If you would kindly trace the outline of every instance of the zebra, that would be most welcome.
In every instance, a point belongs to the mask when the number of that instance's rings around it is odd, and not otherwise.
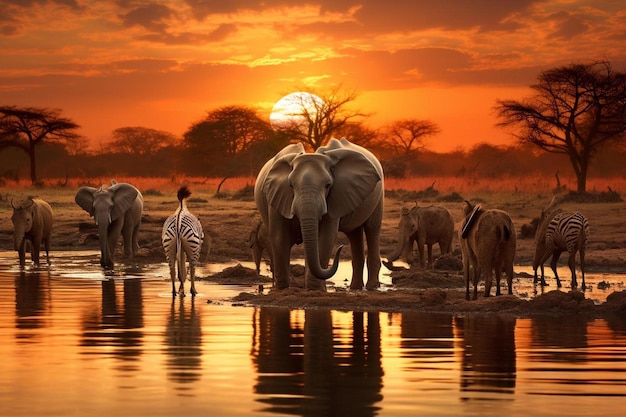
[[[204,235],[201,223],[187,208],[185,200],[191,195],[191,191],[185,185],[178,190],[177,195],[180,205],[175,212],[165,220],[162,231],[162,243],[169,266],[172,285],[172,295],[175,297],[177,293],[175,288],[176,276],[176,264],[178,261],[178,278],[180,282],[178,293],[184,297],[184,282],[186,278],[186,273],[185,258],[188,259],[190,274],[191,286],[190,290],[193,297],[197,294],[194,283],[195,275],[195,265],[198,261],[200,256]]]
[[[576,289],[577,285],[575,262],[576,252],[579,251],[582,280],[582,290],[586,289],[585,280],[585,265],[584,261],[586,244],[589,238],[589,226],[586,218],[581,212],[570,212],[558,210],[543,220],[543,224],[538,228],[536,238],[536,247],[533,265],[534,273],[534,283],[538,282],[537,267],[541,267],[541,286],[546,285],[543,264],[552,255],[551,266],[557,282],[557,287],[561,288],[561,283],[557,273],[557,262],[562,252],[566,250],[569,254],[568,264],[571,272],[571,287]]]

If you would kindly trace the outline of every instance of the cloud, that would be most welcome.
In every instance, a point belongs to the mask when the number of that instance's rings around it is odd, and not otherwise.
[[[136,8],[121,16],[123,24],[125,27],[140,26],[152,31],[161,32],[165,31],[167,27],[167,21],[172,17],[173,13],[169,7],[163,4],[154,4],[143,5]]]
[[[565,12],[562,12],[556,15],[551,18],[556,21],[556,30],[547,37],[554,39],[570,40],[577,35],[584,33],[590,29],[590,25],[580,17],[574,14]]]
[[[207,43],[212,43],[226,40],[229,36],[237,32],[237,27],[232,24],[221,24],[215,29],[206,33],[189,32],[171,33],[159,33],[147,34],[140,37],[142,40],[169,45],[201,45]]]

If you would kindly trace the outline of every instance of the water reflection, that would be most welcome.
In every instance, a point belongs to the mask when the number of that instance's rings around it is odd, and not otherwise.
[[[202,374],[201,370],[202,364],[202,337],[200,316],[196,313],[195,302],[195,297],[176,297],[171,300],[170,313],[166,323],[164,337],[167,375],[168,379],[178,384],[176,388],[183,391],[192,388],[192,383],[200,380]]]
[[[138,279],[123,279],[123,302],[121,306],[118,297],[116,279],[106,279],[101,282],[101,299],[100,306],[91,306],[84,314],[82,321],[82,337],[79,345],[84,348],[80,353],[108,356],[120,361],[116,369],[127,372],[139,370],[138,361],[142,353],[143,337],[143,308],[142,281]]]
[[[383,399],[381,394],[383,373],[381,361],[381,334],[379,313],[353,312],[350,326],[333,326],[331,310],[307,310],[302,313],[278,308],[260,308],[255,310],[252,360],[258,374],[254,392],[263,395],[258,400],[265,405],[262,411],[281,414],[373,416],[379,408],[375,404]]]
[[[589,320],[583,317],[576,315],[570,315],[566,316],[549,316],[531,320],[530,346],[534,348],[543,347],[536,354],[539,360],[543,361],[571,363],[578,363],[586,361],[586,354],[584,348],[588,348],[587,335],[587,331]],[[560,329],[560,331],[555,331],[555,329]]]
[[[391,313],[331,311],[322,309],[298,310],[233,306],[227,300],[232,294],[255,289],[200,282],[200,297],[171,298],[167,288],[167,264],[122,271],[110,277],[104,276],[93,254],[83,257],[69,254],[46,270],[10,268],[11,262],[0,262],[0,385],[1,416],[118,415],[149,416],[183,414],[193,416],[209,414],[235,416],[263,415],[340,415],[373,416],[454,415],[493,416],[552,415],[619,415],[626,393],[626,320],[622,314],[589,320],[575,316],[553,317],[547,315],[515,319],[488,314],[465,313],[458,316],[415,312]]]
[[[23,342],[32,342],[36,337],[37,332],[30,332],[25,330],[30,330],[39,329],[45,327],[44,315],[48,304],[46,293],[48,289],[46,284],[48,279],[47,272],[38,271],[32,271],[28,272],[21,270],[18,277],[15,278],[15,318],[16,322],[15,327],[24,331],[16,332],[16,338]],[[46,277],[42,278],[43,273]]]
[[[469,393],[484,393],[489,392],[513,394],[516,386],[516,373],[515,318],[471,314],[466,316],[455,317],[454,324],[462,347],[461,368],[461,391]],[[469,395],[465,399],[477,398]]]

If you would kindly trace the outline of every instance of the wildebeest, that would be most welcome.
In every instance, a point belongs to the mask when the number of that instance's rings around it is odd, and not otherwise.
[[[53,211],[49,204],[45,201],[38,198],[29,197],[16,205],[11,201],[13,212],[11,219],[14,227],[14,248],[18,252],[20,265],[25,267],[25,245],[28,240],[31,244],[31,256],[32,260],[36,266],[40,266],[40,252],[42,243],[45,249],[47,262],[50,263],[49,255],[50,247],[50,239],[53,222]]]
[[[495,274],[496,282],[496,295],[500,295],[500,282],[502,271],[507,274],[508,293],[512,294],[513,263],[516,250],[516,237],[514,225],[509,215],[504,211],[497,209],[482,210],[479,206],[475,206],[466,201],[465,213],[466,217],[462,223],[461,245],[463,258],[463,269],[466,286],[466,299],[470,300],[470,277],[473,282],[473,299],[477,299],[477,286],[482,274],[484,275],[485,283],[485,297],[489,297],[493,274]]]

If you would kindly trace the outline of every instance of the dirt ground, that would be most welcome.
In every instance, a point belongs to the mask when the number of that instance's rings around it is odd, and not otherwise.
[[[524,315],[560,311],[590,314],[618,313],[626,315],[626,292],[615,292],[602,306],[596,306],[579,291],[563,292],[552,291],[529,301],[510,296],[484,298],[471,302],[465,301],[464,293],[456,290],[464,286],[460,266],[461,255],[458,242],[455,238],[453,256],[445,261],[440,269],[415,269],[393,272],[394,289],[386,291],[366,291],[358,292],[338,291],[326,293],[307,291],[296,287],[281,291],[267,291],[271,281],[242,266],[210,276],[200,278],[225,283],[246,283],[265,286],[266,292],[241,294],[233,303],[295,307],[330,307],[339,309],[388,310],[417,310],[459,312],[483,311]],[[258,221],[259,217],[250,193],[218,197],[211,191],[195,190],[188,204],[189,209],[200,218],[208,238],[204,262],[252,261],[252,254],[247,239],[252,228]],[[588,270],[602,272],[626,272],[626,202],[611,203],[563,203],[562,208],[582,211],[590,222],[591,235],[586,254]],[[36,194],[49,202],[56,213],[51,250],[99,250],[97,231],[93,221],[74,201],[74,190],[64,188],[38,189]],[[508,212],[513,220],[518,234],[516,264],[527,265],[532,263],[534,244],[533,238],[522,238],[520,234],[550,201],[551,196],[525,193],[476,194],[463,197],[486,208],[499,208]],[[139,242],[141,248],[138,263],[152,263],[165,261],[160,239],[164,219],[175,210],[177,202],[173,193],[162,193],[152,190],[144,193],[145,204]],[[398,243],[398,223],[402,207],[411,207],[414,203],[411,195],[394,192],[386,197],[384,218],[381,236],[381,255],[385,260]],[[10,198],[26,197],[12,190],[1,193],[4,201],[0,203],[0,250],[13,251]],[[449,208],[456,222],[460,222],[464,205],[462,201],[441,201],[434,199],[418,201],[421,206],[439,204]],[[337,244],[345,244],[341,259],[349,259],[350,254],[348,240],[340,233]],[[302,258],[302,246],[295,246],[292,251],[292,258]],[[299,272],[295,269],[293,282],[297,283]],[[435,245],[434,256],[439,255],[439,249]],[[566,264],[565,254],[559,264]],[[121,258],[121,247],[116,258]]]

